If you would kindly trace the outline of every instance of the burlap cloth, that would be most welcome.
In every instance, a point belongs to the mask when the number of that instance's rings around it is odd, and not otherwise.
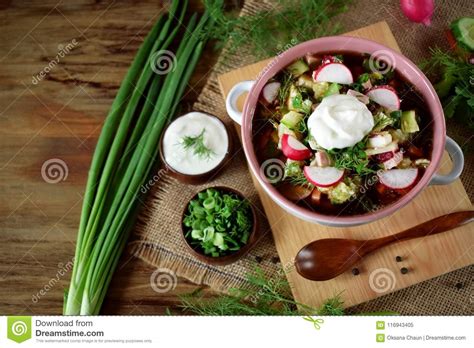
[[[182,184],[171,178],[162,170],[157,174],[149,187],[150,193],[136,230],[136,234],[131,246],[134,255],[157,267],[170,269],[178,275],[198,284],[204,284],[220,291],[225,291],[231,287],[245,285],[245,273],[251,270],[256,261],[269,276],[276,273],[280,266],[277,253],[272,238],[268,224],[263,216],[263,211],[249,174],[243,152],[237,149],[230,163],[216,178],[202,186],[190,186]],[[231,187],[241,192],[250,199],[261,215],[260,240],[255,248],[245,257],[238,262],[224,267],[213,267],[199,261],[188,253],[182,240],[180,224],[183,207],[196,192],[211,185],[222,185]],[[338,17],[346,32],[383,20],[387,21],[404,54],[417,63],[429,56],[428,46],[436,45],[446,47],[445,37],[443,31],[450,22],[459,17],[474,14],[474,2],[467,0],[436,1],[437,6],[431,27],[410,23],[403,17],[399,8],[399,1],[380,1],[358,0],[350,4],[350,11]],[[407,315],[462,315],[473,313],[474,293],[473,281],[474,266],[469,266],[348,309],[349,313],[368,311],[392,310]],[[217,75],[254,62],[255,58],[244,49],[239,51],[239,56],[227,56],[224,49],[193,109],[210,113],[219,117],[232,129],[232,124],[226,113],[223,98],[217,82]],[[474,183],[473,179],[474,167],[472,148],[466,155],[466,164],[462,179],[472,202],[474,194]],[[462,145],[467,145],[472,134],[462,126],[448,121],[448,134]],[[241,14],[253,14],[260,10],[273,6],[272,2],[256,1],[245,1]]]

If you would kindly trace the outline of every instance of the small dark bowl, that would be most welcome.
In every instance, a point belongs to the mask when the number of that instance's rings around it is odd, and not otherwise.
[[[165,158],[163,151],[163,139],[166,132],[171,123],[168,125],[162,133],[160,140],[160,158],[162,162],[171,176],[186,184],[190,184],[195,185],[202,184],[208,182],[211,178],[215,177],[217,173],[222,169],[227,162],[229,158],[233,148],[233,142],[232,135],[225,123],[217,117],[209,114],[207,115],[216,119],[223,125],[226,131],[228,139],[228,148],[226,154],[218,165],[214,168],[207,172],[199,174],[185,174],[178,171],[168,164]],[[182,117],[186,115],[184,115],[178,117]]]
[[[198,259],[208,264],[221,266],[230,264],[237,261],[242,257],[254,246],[258,239],[257,237],[258,223],[256,212],[251,203],[250,208],[252,215],[252,228],[247,243],[240,249],[231,254],[223,256],[217,257],[208,256],[197,250],[191,245],[185,237],[186,227],[183,223],[181,224],[182,230],[181,235],[188,250],[193,255]],[[223,186],[212,186],[214,187],[209,187],[199,192],[202,192],[208,189],[214,189],[235,194],[242,199],[247,199],[241,193],[231,188]],[[184,221],[184,217],[188,212],[189,201],[186,205],[180,221]],[[199,191],[190,200],[197,198]]]

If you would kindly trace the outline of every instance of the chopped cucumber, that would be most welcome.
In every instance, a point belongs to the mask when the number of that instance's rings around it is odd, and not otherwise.
[[[314,82],[310,76],[306,75],[300,75],[296,83],[299,86],[304,87],[311,90],[312,89],[313,89]]]
[[[295,111],[290,111],[284,115],[281,120],[281,124],[283,124],[289,128],[290,129],[295,129],[301,121],[303,119],[303,115]]]
[[[304,162],[287,159],[284,170],[284,176],[287,177],[297,176],[302,173],[302,168],[301,168],[304,163]]]
[[[408,133],[413,133],[419,131],[419,127],[417,122],[416,119],[416,115],[414,110],[409,110],[411,111],[404,111],[401,116],[401,128],[403,132]]]
[[[302,106],[303,100],[302,96],[298,88],[291,84],[290,88],[289,95],[287,103],[287,106],[289,110],[296,111],[300,110]]]
[[[338,83],[331,83],[328,88],[324,95],[324,97],[331,96],[329,95],[339,94],[339,91],[341,87]]]
[[[374,127],[371,132],[378,132],[384,129],[389,126],[393,125],[395,119],[385,114],[385,113],[381,111],[375,115],[374,116]]]
[[[346,202],[356,195],[357,193],[357,186],[349,180],[348,183],[341,182],[328,192],[328,197],[330,200],[332,204],[341,204]]]
[[[329,83],[327,82],[314,82],[313,85],[314,98],[316,99],[320,99],[324,96],[327,91],[329,87]]]
[[[470,51],[474,51],[474,17],[465,17],[457,20],[452,23],[450,27],[455,38],[458,44],[464,48]]]
[[[297,77],[309,70],[309,68],[307,64],[302,60],[298,60],[293,63],[289,65],[286,69],[295,77]]]

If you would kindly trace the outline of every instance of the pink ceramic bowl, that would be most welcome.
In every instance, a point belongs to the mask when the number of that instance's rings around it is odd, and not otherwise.
[[[333,226],[347,226],[365,224],[392,214],[407,204],[430,184],[448,184],[457,179],[462,172],[464,160],[461,149],[453,140],[446,136],[445,122],[442,107],[438,97],[433,87],[425,75],[407,58],[389,48],[369,40],[351,37],[338,36],[336,37],[326,37],[305,42],[289,49],[276,57],[260,72],[255,81],[243,81],[234,86],[227,97],[226,104],[227,110],[232,119],[242,125],[242,135],[243,147],[251,170],[268,195],[279,205],[288,212],[306,221]],[[335,216],[318,213],[300,206],[284,197],[264,176],[257,159],[252,141],[252,121],[260,93],[267,81],[296,59],[303,57],[307,54],[319,54],[323,53],[334,54],[346,52],[366,53],[389,62],[396,70],[422,94],[432,117],[434,134],[431,161],[423,176],[411,190],[397,201],[374,212],[351,216]],[[447,175],[436,175],[445,147],[452,157],[454,164],[451,172]],[[242,113],[237,108],[237,98],[245,92],[249,92]]]

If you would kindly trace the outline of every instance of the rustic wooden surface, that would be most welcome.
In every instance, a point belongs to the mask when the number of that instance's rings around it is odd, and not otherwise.
[[[73,256],[82,198],[91,157],[102,123],[124,74],[141,42],[161,10],[161,1],[99,1],[87,0],[47,1],[1,0],[0,5],[0,267],[0,314],[61,314],[63,290],[68,284],[70,273],[62,271]],[[115,276],[103,310],[103,314],[161,314],[178,303],[177,295],[195,290],[196,286],[180,279],[175,289],[166,293],[156,293],[150,285],[150,277],[154,269],[129,255],[125,255]],[[191,105],[204,83],[206,76],[215,59],[215,52],[209,46],[194,74],[183,105]],[[41,175],[42,164],[49,159],[60,159],[66,163],[68,174],[64,181],[52,184],[46,182]],[[44,79],[34,85],[32,78],[54,60],[60,49],[74,40],[78,43],[55,64]],[[190,2],[190,10],[201,10],[200,0]]]
[[[349,271],[329,281],[315,282],[304,279],[296,272],[291,272],[287,275],[292,287],[293,295],[298,302],[315,307],[320,306],[325,299],[340,293],[346,306],[351,306],[454,270],[473,263],[474,259],[473,247],[474,243],[473,225],[469,224],[446,233],[392,245],[367,257],[358,266],[361,275],[355,277]],[[297,253],[304,245],[318,238],[337,238],[368,239],[376,238],[402,231],[408,228],[438,216],[456,211],[471,210],[472,206],[460,179],[447,186],[432,186],[423,191],[415,200],[393,215],[368,225],[344,228],[327,227],[306,222],[287,213],[272,201],[253,177],[272,230],[274,239],[282,264],[290,264]],[[218,79],[225,96],[237,82],[254,79],[269,61],[267,60],[220,75]],[[379,42],[396,50],[400,50],[386,22],[382,22],[351,32],[346,35],[366,38]],[[449,171],[452,162],[446,153],[441,163],[440,173]],[[400,273],[400,267],[407,267],[410,271],[405,276]],[[397,255],[401,255],[404,261],[400,263],[394,262]],[[374,281],[369,280],[372,273]]]

